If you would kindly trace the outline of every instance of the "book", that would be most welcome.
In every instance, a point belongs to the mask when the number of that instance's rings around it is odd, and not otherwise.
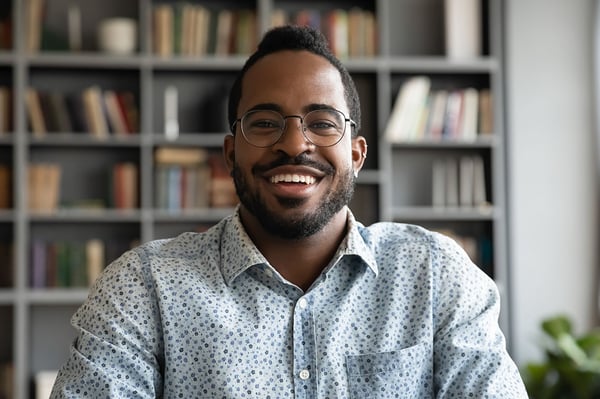
[[[463,102],[462,115],[461,119],[459,137],[464,140],[472,141],[476,139],[478,134],[478,125],[479,103],[479,91],[474,88],[467,88],[463,90]]]
[[[73,127],[70,114],[67,105],[65,97],[61,92],[53,91],[47,94],[47,99],[49,107],[49,111],[53,114],[54,126],[54,130],[58,132],[67,133],[73,132]]]
[[[194,26],[195,28],[193,32],[194,37],[193,44],[193,54],[197,56],[202,56],[208,54],[208,46],[210,33],[209,33],[211,13],[208,9],[200,5],[196,5],[195,10],[195,19]]]
[[[492,94],[490,89],[482,89],[479,94],[479,111],[478,128],[479,134],[483,135],[487,135],[492,134],[494,129],[493,119],[493,105]]]
[[[225,8],[220,10],[217,16],[216,39],[214,55],[219,56],[226,56],[231,54],[231,44],[233,39],[234,17],[234,12],[230,9]]]
[[[81,10],[79,4],[71,2],[68,7],[67,11],[68,29],[68,35],[69,51],[76,52],[82,50],[82,38],[81,15]]]
[[[173,85],[170,85],[165,88],[164,95],[164,131],[165,137],[169,140],[175,140],[179,135],[179,125],[178,102],[178,91],[177,87]]]
[[[458,138],[462,119],[463,97],[463,90],[452,90],[448,95],[445,113],[443,130],[442,135],[445,139],[454,139]]]
[[[140,129],[139,120],[139,111],[135,96],[133,92],[129,91],[118,91],[116,94],[120,110],[123,115],[123,118],[126,124],[128,133],[130,134],[139,133]]]
[[[13,398],[15,390],[14,384],[15,376],[14,368],[14,364],[10,362],[5,362],[0,364],[0,397],[8,399]]]
[[[239,202],[233,180],[228,171],[221,153],[211,153],[208,162],[211,168],[210,191],[210,206],[215,207],[233,207]]]
[[[249,54],[256,48],[257,42],[257,25],[256,14],[253,10],[247,9],[240,9],[237,13],[237,24],[235,30],[235,53],[245,55]]]
[[[446,164],[445,160],[441,159],[434,159],[432,166],[432,206],[437,208],[441,208],[446,206]]]
[[[103,241],[99,239],[91,239],[86,241],[85,248],[86,256],[87,278],[87,283],[89,287],[95,282],[102,272],[104,268],[105,262],[105,245]]]
[[[121,108],[116,92],[113,90],[105,90],[103,93],[103,99],[105,107],[107,112],[108,120],[110,126],[110,130],[118,136],[122,136],[128,134],[129,129],[127,125],[125,113]]]
[[[31,279],[30,284],[32,288],[42,288],[46,287],[47,277],[47,256],[46,243],[42,240],[38,239],[34,239],[31,245]]]
[[[153,13],[153,43],[154,51],[157,56],[166,58],[173,55],[173,46],[174,36],[173,32],[174,26],[174,11],[171,5],[165,4],[158,4],[154,6]]]
[[[68,253],[69,259],[69,280],[68,287],[88,287],[87,266],[87,262],[85,242],[81,241],[72,241],[66,244],[69,249]]]
[[[45,370],[43,371],[38,371],[35,375],[34,379],[35,385],[35,399],[45,399],[49,398],[54,384],[58,374],[58,370]]]
[[[337,58],[344,59],[348,58],[349,51],[348,42],[348,16],[346,10],[340,8],[336,8],[326,13],[323,19],[323,27],[325,35],[328,39],[331,50]]]
[[[41,46],[41,41],[43,22],[43,16],[45,5],[45,0],[27,0],[26,3],[25,15],[26,19],[26,38],[25,47],[28,53],[33,53],[38,52]]]
[[[0,287],[7,288],[14,286],[14,275],[15,271],[14,254],[14,243],[10,241],[0,241],[0,265],[4,265],[0,269]]]
[[[431,85],[431,81],[429,77],[425,76],[414,76],[405,81],[399,90],[390,115],[384,131],[384,136],[391,142],[400,142],[410,140],[417,126],[422,109],[425,105],[426,99],[429,93]]]
[[[57,209],[59,200],[61,173],[60,166],[56,164],[46,163],[38,163],[36,164],[30,164],[28,168],[28,206],[30,210],[44,211],[45,212]]]
[[[459,205],[462,207],[473,207],[474,203],[474,161],[472,156],[466,155],[460,157],[459,162]]]
[[[202,148],[173,147],[163,146],[156,149],[154,155],[155,162],[158,164],[185,165],[191,165],[202,164],[208,160],[208,151]]]
[[[271,13],[270,19],[270,23],[271,27],[276,27],[283,26],[287,24],[289,19],[287,13],[287,11],[281,8],[275,8]]]
[[[0,86],[0,136],[6,133],[10,132],[12,125],[12,100],[11,89],[6,86]]]
[[[481,16],[481,0],[444,0],[444,7],[445,36],[446,55],[450,58],[457,59],[474,58],[481,55],[481,39],[482,35]]]
[[[458,161],[454,158],[450,157],[446,159],[445,164],[446,179],[445,180],[445,205],[448,207],[455,207],[459,205],[459,172]]]
[[[12,203],[12,170],[8,166],[4,164],[0,164],[0,209],[7,209],[11,207]]]
[[[473,205],[477,207],[485,207],[490,205],[487,197],[486,190],[486,186],[485,169],[484,162],[481,156],[473,156]]]
[[[437,140],[442,138],[446,111],[446,107],[448,94],[448,90],[438,90],[434,92],[431,107],[428,124],[426,130],[427,137]]]
[[[37,90],[31,87],[26,89],[25,96],[26,105],[27,113],[30,129],[35,137],[40,137],[44,136],[47,132],[47,130],[39,94]]]
[[[139,190],[138,187],[138,167],[135,163],[129,162],[118,162],[113,167],[112,181],[113,203],[114,209],[135,209],[138,205]]]
[[[83,98],[84,111],[86,119],[86,125],[90,128],[89,133],[98,138],[104,138],[108,136],[109,130],[103,107],[103,99],[102,92],[99,86],[93,85],[83,90],[82,94]]]

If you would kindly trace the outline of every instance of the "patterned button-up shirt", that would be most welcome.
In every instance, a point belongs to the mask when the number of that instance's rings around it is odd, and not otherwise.
[[[204,233],[185,233],[173,239],[152,241],[124,254],[107,268],[71,321],[79,333],[66,364],[61,368],[51,397],[214,398],[527,398],[518,370],[506,351],[504,338],[498,326],[499,298],[495,283],[473,263],[453,240],[416,226],[381,222],[365,228],[348,213],[348,233],[330,263],[306,292],[284,279],[261,254],[246,233],[236,212]]]

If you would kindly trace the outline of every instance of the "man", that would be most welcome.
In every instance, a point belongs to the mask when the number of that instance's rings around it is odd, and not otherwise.
[[[347,70],[331,55],[321,34],[307,28],[285,27],[270,31],[246,63],[230,93],[229,116],[233,134],[224,140],[224,153],[241,202],[235,213],[205,233],[185,233],[175,239],[150,242],[127,253],[107,268],[72,321],[80,333],[54,386],[53,397],[353,398],[527,398],[517,370],[505,350],[504,339],[497,325],[499,298],[494,283],[476,267],[452,240],[415,226],[387,223],[365,227],[356,221],[347,206],[367,152],[366,140],[356,134],[360,126],[359,98]]]

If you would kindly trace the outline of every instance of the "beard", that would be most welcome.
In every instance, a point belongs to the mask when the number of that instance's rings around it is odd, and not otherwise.
[[[281,238],[296,240],[309,237],[323,229],[344,206],[348,205],[354,194],[355,177],[352,168],[341,171],[338,182],[329,192],[314,211],[294,217],[286,217],[269,209],[259,191],[251,188],[238,164],[234,163],[232,174],[237,194],[242,204],[259,222],[266,231]],[[307,159],[305,155],[301,155],[293,159],[278,160],[273,164],[260,169],[267,169],[281,164],[308,165],[324,171],[328,175],[334,175],[335,171],[331,166],[316,164]],[[279,205],[289,209],[297,208],[307,201],[307,199],[278,198]],[[252,173],[256,173],[254,167]]]

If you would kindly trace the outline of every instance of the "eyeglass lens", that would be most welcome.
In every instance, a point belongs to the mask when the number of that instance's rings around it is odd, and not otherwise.
[[[339,111],[331,109],[309,111],[304,117],[293,115],[283,117],[279,112],[268,110],[257,110],[246,113],[241,120],[241,126],[242,132],[249,143],[258,146],[270,146],[277,142],[285,130],[286,122],[288,118],[300,118],[302,122],[302,128],[305,136],[309,141],[318,146],[330,146],[336,144],[344,134],[346,122],[345,116]]]

